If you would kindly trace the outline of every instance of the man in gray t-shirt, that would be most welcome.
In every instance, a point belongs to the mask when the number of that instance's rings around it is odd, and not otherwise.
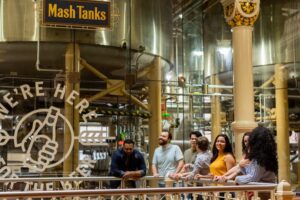
[[[153,176],[164,176],[164,177],[168,174],[170,174],[170,178],[172,178],[172,174],[175,174],[179,172],[182,168],[184,164],[183,159],[183,155],[181,149],[176,145],[170,144],[170,142],[172,138],[172,134],[167,131],[162,131],[162,132],[159,137],[159,143],[160,147],[157,147],[155,150],[152,161],[152,170]]]

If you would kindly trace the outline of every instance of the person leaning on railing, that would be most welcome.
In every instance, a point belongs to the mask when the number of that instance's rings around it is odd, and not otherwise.
[[[210,170],[209,169],[210,162],[212,155],[210,151],[209,150],[209,143],[208,139],[204,136],[200,136],[202,137],[198,137],[196,145],[198,154],[197,155],[195,162],[193,165],[193,167],[192,171],[183,173],[180,176],[183,180],[188,181],[192,181],[197,173],[203,177],[209,174]],[[192,193],[189,193],[187,197],[187,199],[193,199],[193,197]],[[203,198],[199,195],[197,199],[201,199]],[[198,182],[198,186],[200,186],[203,184],[199,184]],[[188,184],[188,186],[193,186],[190,184]]]
[[[253,182],[276,183],[276,175],[278,171],[277,150],[276,145],[273,134],[265,127],[260,126],[255,128],[250,135],[246,154],[246,158],[250,160],[250,162],[247,166],[240,167],[240,173],[242,174],[235,177],[235,184],[245,184]],[[269,193],[259,193],[260,200],[269,199],[270,195]]]
[[[232,147],[229,139],[227,135],[223,134],[219,134],[216,138],[213,145],[212,153],[213,155],[211,160],[210,169],[210,177],[212,178],[215,176],[221,176],[223,175],[233,167],[234,167],[235,163],[235,159],[233,153]],[[195,175],[195,179],[200,178],[198,177],[203,178],[199,175]]]
[[[146,166],[145,161],[143,156],[138,150],[134,149],[134,141],[131,139],[126,139],[124,142],[123,147],[115,151],[113,155],[112,156],[111,166],[109,174],[110,176],[114,176],[119,177],[123,179],[125,184],[125,187],[135,188],[137,183],[133,180],[127,180],[130,179],[137,179],[146,175]],[[119,181],[112,181],[111,180],[110,185],[111,188],[115,188],[119,187],[121,182]]]
[[[221,176],[223,175],[233,167],[234,167],[235,163],[235,159],[230,141],[227,135],[223,134],[219,134],[216,138],[214,142],[212,151],[213,155],[211,160],[210,169],[210,178],[214,179],[214,176]],[[204,178],[202,175],[198,174],[195,177],[195,179],[200,178]],[[219,195],[221,197],[218,199],[223,199],[224,194],[222,191]]]
[[[196,145],[197,151],[198,153],[194,164],[190,166],[192,167],[192,171],[182,172],[183,170],[179,173],[174,174],[170,174],[169,178],[173,179],[177,181],[180,179],[186,181],[192,181],[194,178],[196,174],[198,178],[206,178],[210,172],[209,168],[210,162],[212,156],[210,151],[209,150],[209,140],[204,136],[200,136],[202,137],[198,137]],[[191,182],[188,186],[192,186]]]
[[[250,135],[249,139],[248,150],[246,157],[250,160],[250,164],[244,167],[241,167],[241,171],[242,175],[240,175],[235,178],[235,182],[238,184],[245,184],[251,182],[261,182],[276,183],[276,175],[278,171],[277,150],[276,145],[273,134],[268,129],[264,127],[260,126],[255,128]]]
[[[210,161],[212,156],[208,149],[209,147],[209,143],[208,139],[204,136],[202,136],[198,138],[197,143],[197,150],[198,152],[195,163],[194,162],[193,168],[191,172],[187,172],[183,173],[180,175],[182,179],[187,180],[193,180],[196,174],[199,174],[204,176],[208,175],[210,171],[209,170]]]
[[[196,160],[196,158],[198,154],[197,146],[197,142],[198,138],[202,136],[202,133],[198,131],[191,131],[189,137],[190,135],[190,148],[184,151],[183,158],[184,156],[184,166],[181,171],[181,173],[187,172],[191,170],[192,169],[194,164]]]
[[[276,176],[278,169],[277,152],[276,145],[273,134],[265,127],[260,126],[255,128],[249,136],[248,145],[244,160],[240,161],[243,163],[238,165],[240,174],[235,177],[228,176],[216,177],[215,180],[224,181],[235,178],[235,182],[238,184],[246,184],[250,182],[259,182],[276,183]]]
[[[159,144],[160,146],[155,149],[152,161],[152,172],[154,177],[158,177],[159,176],[165,177],[169,176],[174,179],[176,175],[176,174],[180,172],[184,164],[183,159],[183,155],[181,150],[179,146],[170,143],[172,139],[172,134],[167,130],[163,130],[160,135],[159,138]],[[161,180],[159,182],[159,187],[165,187],[165,182]]]
[[[251,132],[245,132],[242,139],[242,153],[243,153],[242,157],[243,157],[239,163],[237,165],[233,167],[224,174],[225,175],[220,176],[216,176],[214,177],[214,181],[223,182],[233,179],[240,173],[241,167],[245,167],[245,166],[249,165],[250,161],[250,160],[246,158],[246,155],[249,139]]]

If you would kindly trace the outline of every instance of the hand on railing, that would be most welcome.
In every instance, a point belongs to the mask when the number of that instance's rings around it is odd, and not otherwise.
[[[198,180],[203,178],[208,179],[212,179],[215,177],[211,174],[206,175],[196,174],[194,177],[195,180]]]
[[[214,176],[213,180],[214,182],[223,183],[227,182],[228,180],[226,176]]]
[[[192,164],[188,163],[186,164],[184,164],[183,169],[182,167],[181,173],[189,172],[192,166]]]
[[[169,178],[177,181],[181,178],[181,174],[177,173],[169,173],[167,177]]]

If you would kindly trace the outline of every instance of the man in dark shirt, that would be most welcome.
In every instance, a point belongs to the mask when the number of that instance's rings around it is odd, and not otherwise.
[[[136,179],[145,176],[146,172],[146,166],[145,161],[143,156],[139,151],[134,149],[134,144],[133,140],[127,138],[124,142],[123,147],[115,151],[112,156],[110,171],[109,175],[119,177],[125,180],[125,185],[126,187],[130,187],[132,188],[136,187],[136,184],[134,180],[126,180],[127,179]],[[111,181],[111,188],[116,188],[120,185],[120,181]]]

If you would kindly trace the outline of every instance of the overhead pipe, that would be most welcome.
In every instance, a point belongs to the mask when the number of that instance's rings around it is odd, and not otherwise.
[[[37,43],[37,54],[35,66],[37,71],[52,72],[61,72],[64,70],[57,69],[41,68],[40,61],[40,25],[39,12],[37,10],[38,6],[37,5],[37,0],[34,0],[35,17],[37,28],[36,26]]]
[[[267,120],[275,121],[276,119],[276,114],[273,114],[269,116],[260,117],[256,117],[255,120],[261,122],[262,122],[263,119],[264,121]]]

